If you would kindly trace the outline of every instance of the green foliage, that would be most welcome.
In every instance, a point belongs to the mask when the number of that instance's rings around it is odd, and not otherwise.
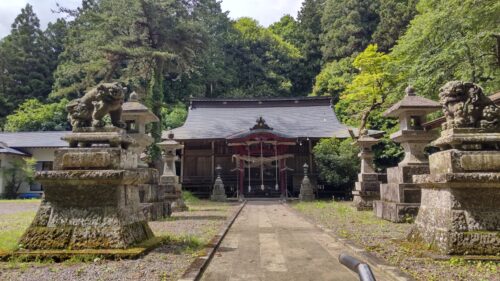
[[[321,17],[323,10],[325,0],[304,0],[304,1],[297,17],[298,27],[298,36],[300,43],[297,47],[300,49],[304,57],[304,68],[301,70],[308,80],[308,88],[309,92],[314,82],[314,78],[317,76],[321,69],[322,54],[321,49],[320,35],[322,34]]]
[[[9,199],[17,198],[17,193],[22,184],[22,183],[26,182],[30,184],[34,182],[35,169],[36,159],[32,158],[16,158],[11,161],[8,166],[1,168],[0,171],[4,179],[5,192],[4,196]]]
[[[183,201],[187,204],[199,204],[201,201],[198,197],[194,196],[191,192],[187,191],[183,191],[182,193],[182,197]]]
[[[379,19],[377,13],[378,5],[379,1],[365,0],[326,0],[321,20],[321,23],[323,32],[320,37],[322,45],[321,49],[324,61],[329,61],[333,59],[339,59],[350,56],[355,53],[364,50],[371,40],[371,37],[377,26]]]
[[[300,45],[299,38],[298,40],[299,33],[298,35],[299,29],[298,24],[296,20],[290,15],[285,15],[277,22],[269,26],[269,30],[270,30],[277,35],[287,42],[297,47]]]
[[[331,96],[335,104],[338,101],[341,94],[346,90],[347,86],[352,82],[353,78],[357,71],[352,65],[353,59],[349,57],[342,59],[338,61],[333,61],[326,64],[316,78],[315,84],[311,95],[318,96]]]
[[[244,97],[261,96],[265,97],[282,96],[290,96],[294,94],[292,90],[293,84],[289,76],[297,69],[294,67],[301,57],[300,51],[295,47],[268,29],[262,27],[255,20],[248,18],[239,18],[233,25],[235,32],[232,34],[226,47],[226,53],[230,58],[232,67],[240,74],[235,78],[233,86],[225,95],[232,97]]]
[[[450,80],[464,80],[479,83],[489,92],[500,90],[500,76],[499,55],[495,50],[499,44],[495,38],[499,33],[498,16],[500,12],[500,2],[493,0],[421,0],[417,6],[418,14],[412,21],[406,33],[398,40],[398,44],[394,47],[392,55],[395,59],[394,64],[403,77],[397,90],[400,94],[407,83],[414,85],[418,92],[428,97],[436,98],[440,87]]]
[[[53,26],[49,26],[47,33],[43,33],[40,28],[39,20],[33,11],[32,6],[27,4],[16,18],[11,27],[11,33],[0,41],[0,109],[0,119],[5,117],[15,108],[26,99],[33,98],[44,98],[50,93],[52,82],[52,72],[55,67],[60,49],[55,46],[63,34],[53,32]]]
[[[364,129],[367,125],[369,116],[371,112],[380,108],[384,105],[392,85],[396,79],[392,73],[388,71],[388,65],[391,59],[388,55],[377,51],[377,45],[370,45],[354,59],[353,65],[359,72],[341,95],[341,99],[336,108],[342,120],[349,119],[359,124],[360,130]]]
[[[66,130],[68,126],[66,107],[68,101],[64,99],[57,103],[44,104],[36,99],[29,99],[19,106],[17,110],[6,118],[5,130],[13,132],[20,131],[57,131]]]
[[[389,52],[390,50],[395,44],[398,38],[403,35],[410,21],[416,15],[416,5],[419,0],[386,0],[380,1],[380,5],[378,9],[378,15],[380,20],[372,37],[372,41],[378,45],[381,52]]]
[[[188,112],[184,104],[180,103],[176,104],[176,105],[162,109],[162,113],[163,129],[169,129],[167,128],[173,129],[179,127],[183,125],[187,117]]]
[[[332,138],[330,139],[323,139],[314,147],[313,152],[320,176],[324,180],[329,184],[334,185],[339,190],[343,190],[347,192],[351,190],[356,180],[357,174],[359,169],[360,161],[357,155],[359,153],[357,146],[352,145],[353,140],[349,139],[341,140]]]

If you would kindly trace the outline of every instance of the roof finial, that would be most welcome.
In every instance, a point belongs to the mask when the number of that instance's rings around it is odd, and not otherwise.
[[[411,85],[409,85],[405,90],[406,95],[409,96],[414,96],[416,95],[414,87]]]

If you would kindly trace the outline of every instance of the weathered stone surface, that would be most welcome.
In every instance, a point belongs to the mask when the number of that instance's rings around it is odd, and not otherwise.
[[[213,201],[226,201],[227,197],[225,193],[224,185],[221,179],[219,178],[217,178],[214,185],[212,193],[210,199]]]
[[[83,147],[89,147],[95,144],[108,145],[112,147],[121,147],[127,149],[131,144],[135,144],[135,140],[128,135],[127,135],[125,130],[119,128],[111,127],[107,127],[103,128],[74,128],[72,133],[65,135],[62,139],[69,143],[70,148]]]
[[[399,223],[412,221],[414,217],[416,217],[419,210],[419,204],[405,203],[391,202],[378,200],[373,202],[373,206],[375,214],[378,217],[389,221]]]
[[[81,148],[77,152],[70,148],[63,148],[56,151],[55,153],[54,170],[60,170],[85,169],[132,169],[137,168],[137,157],[133,152],[119,148],[101,148],[96,147],[92,148]]]
[[[433,143],[445,150],[434,154],[430,157],[430,175],[414,175],[414,180],[422,189],[422,203],[415,225],[408,239],[421,240],[430,244],[442,253],[450,254],[498,255],[500,248],[500,126],[498,119],[500,112],[482,93],[482,89],[471,83],[455,82],[446,84],[440,95],[447,121],[443,126],[442,137]]]
[[[374,206],[376,215],[380,218],[384,218],[393,222],[404,222],[409,220],[417,214],[420,203],[421,195],[420,189],[413,182],[413,176],[425,174],[429,173],[429,163],[424,149],[431,141],[437,137],[437,133],[432,131],[425,131],[422,125],[426,120],[426,115],[431,112],[436,111],[439,106],[436,102],[416,95],[412,87],[408,87],[404,98],[384,113],[385,116],[399,117],[400,130],[391,135],[392,140],[401,144],[404,149],[405,157],[396,167],[387,168],[387,183],[381,184],[380,191],[381,192],[380,201],[376,201]]]
[[[449,149],[453,148],[463,150],[500,150],[500,129],[492,128],[451,128],[442,131],[440,137],[431,144],[442,149]]]
[[[49,249],[58,250],[71,249],[110,249],[125,248],[153,237],[153,234],[146,222],[140,203],[139,185],[158,183],[158,173],[155,169],[137,168],[136,162],[130,160],[131,153],[124,149],[110,146],[104,147],[98,138],[99,146],[94,147],[92,142],[88,148],[77,148],[61,149],[56,152],[55,171],[41,171],[36,173],[36,180],[44,185],[44,200],[33,222],[19,242],[22,249],[30,250]]]
[[[105,123],[102,119],[109,114],[112,124],[117,127],[123,127],[126,125],[121,121],[122,105],[124,101],[125,88],[119,83],[115,82],[113,83],[101,83],[96,87],[87,92],[83,97],[70,101],[66,107],[70,122],[73,128],[88,127],[92,126],[94,127],[101,128],[105,126]]]
[[[304,167],[304,177],[301,184],[299,198],[302,201],[313,201],[315,198],[314,189],[312,184],[308,176],[308,168],[309,168],[307,164],[304,164],[303,169]]]

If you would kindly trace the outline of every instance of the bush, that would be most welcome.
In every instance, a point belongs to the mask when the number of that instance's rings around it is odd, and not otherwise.
[[[350,139],[341,140],[333,138],[328,139],[323,139],[314,147],[313,152],[318,169],[320,178],[329,184],[334,186],[336,190],[343,191],[350,191],[356,180],[360,165],[360,160],[357,155],[359,151],[358,147],[352,144],[354,140]]]
[[[67,113],[65,108],[68,101],[64,99],[57,103],[44,104],[36,99],[29,99],[19,106],[19,108],[12,114],[6,117],[5,130],[13,132],[22,131],[62,131],[68,129]]]

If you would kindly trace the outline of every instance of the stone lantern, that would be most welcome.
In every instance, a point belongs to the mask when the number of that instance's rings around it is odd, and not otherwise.
[[[223,182],[221,178],[222,167],[218,164],[215,170],[217,175],[217,177],[215,181],[211,197],[212,202],[213,201],[226,201],[227,198]]]
[[[373,145],[377,144],[380,140],[367,135],[368,134],[363,134],[356,140],[356,144],[360,147],[360,152],[358,155],[361,160],[361,170],[358,176],[358,180],[355,184],[355,189],[352,193],[354,197],[353,203],[357,210],[369,210],[373,209],[373,201],[380,198],[380,187],[379,174],[375,172],[373,163],[374,153],[372,149]]]
[[[303,165],[304,173],[304,177],[302,181],[300,190],[299,199],[302,201],[313,201],[315,198],[313,186],[308,176],[308,172],[309,166],[306,164]]]
[[[154,142],[154,139],[146,133],[146,125],[155,122],[159,122],[159,118],[149,110],[146,106],[139,102],[138,94],[134,92],[130,94],[129,101],[123,104],[122,119],[125,122],[127,133],[137,142],[129,148],[129,149],[137,154],[139,165],[143,167],[148,166],[140,161],[140,155],[146,148]]]
[[[438,133],[434,131],[425,131],[422,124],[426,122],[426,117],[429,113],[434,112],[440,109],[441,105],[436,102],[416,95],[414,90],[411,86],[406,89],[406,94],[404,98],[387,110],[384,114],[385,117],[395,117],[399,118],[400,130],[391,135],[391,139],[396,142],[401,144],[405,153],[404,159],[395,167],[387,168],[387,184],[382,184],[380,188],[381,196],[381,200],[374,202],[375,213],[378,217],[395,222],[402,222],[409,218],[416,216],[420,205],[421,191],[412,181],[412,175],[429,174],[429,166],[427,157],[424,151],[425,148],[430,142],[438,137]]]
[[[160,179],[160,186],[167,186],[167,193],[172,194],[175,200],[172,205],[172,210],[179,211],[186,210],[187,208],[182,198],[182,188],[176,173],[176,166],[175,162],[178,158],[176,155],[176,151],[183,148],[184,146],[173,139],[174,135],[169,132],[168,139],[161,142],[156,145],[162,150],[163,164],[163,173]]]

